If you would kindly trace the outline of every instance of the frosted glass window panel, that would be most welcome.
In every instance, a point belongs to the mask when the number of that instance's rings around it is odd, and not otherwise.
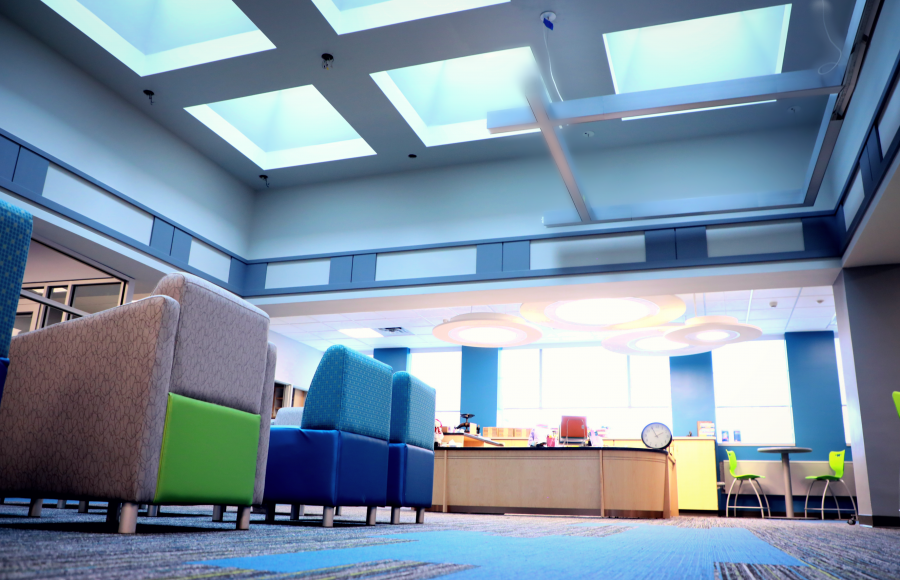
[[[791,403],[789,378],[785,345],[783,340],[745,342],[722,347],[712,352],[716,407],[786,406],[790,407]]]
[[[627,356],[612,353],[600,347],[580,347],[572,348],[544,349],[542,367],[542,407],[547,408],[573,408],[628,407],[628,375]]]
[[[630,379],[630,406],[635,407],[662,407],[671,408],[671,389],[669,357],[648,357],[629,357]]]
[[[562,416],[586,416],[588,429],[607,427],[607,437],[614,439],[640,439],[643,428],[651,422],[662,422],[672,429],[672,415],[671,408],[597,408],[572,407],[560,409],[503,409],[498,412],[498,427],[531,428],[538,424],[544,424],[551,428],[560,426]]]
[[[851,441],[849,423],[849,415],[848,408],[845,404],[842,407],[842,414],[843,424],[845,439],[845,444],[850,447]]]
[[[506,409],[498,410],[497,423],[497,427],[518,428],[525,428],[529,429],[539,424],[547,425],[552,428],[560,424],[563,413],[558,409],[535,409]]]
[[[445,412],[453,413],[455,417],[454,421],[459,419],[461,388],[461,351],[452,351],[448,352],[425,352],[411,353],[410,360],[410,373],[415,376],[436,390],[436,409],[438,413]],[[453,426],[459,423],[454,422]]]
[[[791,446],[795,445],[792,411],[791,406],[773,407],[717,407],[716,416],[717,440],[724,446],[732,445]],[[729,441],[722,442],[722,431],[728,431]],[[734,433],[737,429],[740,433],[741,441],[736,443]]]
[[[498,409],[509,408],[540,408],[540,365],[541,351],[537,349],[523,349],[521,350],[500,350],[500,357],[498,404]]]
[[[462,422],[458,411],[436,411],[436,418],[440,421],[442,426],[449,427],[455,427]]]
[[[116,307],[118,305],[121,288],[121,283],[115,283],[111,284],[104,284],[82,285],[75,286],[73,290],[73,296],[72,307],[92,314]]]
[[[841,402],[843,406],[847,405],[845,381],[844,380],[843,366],[839,339],[835,337],[835,343],[837,367],[838,373]]]

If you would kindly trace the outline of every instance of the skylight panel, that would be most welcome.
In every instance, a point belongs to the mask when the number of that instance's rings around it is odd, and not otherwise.
[[[48,6],[138,74],[144,76],[272,49],[274,45],[231,0],[41,0]]]
[[[190,107],[185,109],[262,169],[275,169],[373,155],[377,154],[312,84],[299,87]]]
[[[335,31],[339,35],[437,16],[509,2],[511,0],[312,0]]]
[[[524,47],[419,65],[375,73],[370,75],[427,147],[540,131],[536,129],[493,135],[487,130],[487,112],[529,106],[522,89],[526,81],[538,72],[530,47]]]
[[[761,76],[781,73],[792,5],[783,5],[611,33],[603,35],[615,90],[619,94]]]

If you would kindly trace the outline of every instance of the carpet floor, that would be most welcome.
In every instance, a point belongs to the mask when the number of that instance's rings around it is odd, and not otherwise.
[[[415,525],[413,511],[403,509],[399,526],[388,525],[390,510],[378,510],[378,526],[364,527],[364,508],[345,508],[332,529],[321,529],[315,507],[300,521],[289,521],[287,506],[282,506],[275,525],[265,525],[263,515],[253,515],[250,531],[234,531],[235,511],[227,512],[224,524],[211,522],[211,508],[163,508],[160,518],[139,517],[137,535],[118,535],[105,522],[105,507],[98,503],[89,514],[78,514],[74,502],[65,509],[53,509],[48,502],[40,519],[27,518],[27,505],[0,505],[0,579],[56,579],[221,580],[236,579],[375,580],[446,578],[465,580],[479,578],[498,579],[553,578],[758,580],[807,579],[900,579],[900,530],[870,529],[834,521],[795,521],[683,516],[669,520],[628,520],[585,517],[467,515],[427,513],[425,525]]]

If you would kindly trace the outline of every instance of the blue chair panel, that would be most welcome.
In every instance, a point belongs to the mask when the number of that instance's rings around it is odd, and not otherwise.
[[[434,451],[406,444],[390,444],[389,449],[387,505],[395,507],[422,507],[427,508],[432,506],[432,501],[434,466]]]
[[[390,427],[392,376],[391,367],[344,346],[334,345],[327,350],[318,366],[309,390],[302,422],[303,429],[334,430],[366,436],[387,441],[390,436]]]
[[[0,357],[8,357],[10,344],[30,243],[32,231],[32,218],[31,214],[11,204],[0,200]]]
[[[386,505],[388,446],[386,441],[346,432],[302,429],[295,426],[275,426],[271,427],[264,499],[264,503],[295,503],[327,506]]]
[[[436,404],[436,393],[434,389],[409,373],[401,371],[393,374],[392,383],[392,399],[390,443],[404,443],[432,451],[434,442],[434,424]]]

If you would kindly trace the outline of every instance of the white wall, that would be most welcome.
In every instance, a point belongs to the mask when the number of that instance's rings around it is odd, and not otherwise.
[[[278,333],[269,331],[269,341],[275,344],[277,348],[276,381],[292,384],[295,388],[306,390],[309,386],[319,362],[324,353],[303,344]]]
[[[548,156],[444,168],[265,191],[257,194],[249,259],[277,257],[576,231],[583,228],[547,228],[541,223],[544,212],[573,208],[557,168]],[[802,188],[818,127],[810,126],[781,131],[758,132],[605,150],[575,157],[587,200],[594,206],[610,206],[678,198],[749,193],[769,193]],[[620,227],[622,223],[612,223],[607,227]]]
[[[240,255],[247,252],[253,192],[205,157],[50,49],[4,18],[0,18],[0,127],[110,186]]]

